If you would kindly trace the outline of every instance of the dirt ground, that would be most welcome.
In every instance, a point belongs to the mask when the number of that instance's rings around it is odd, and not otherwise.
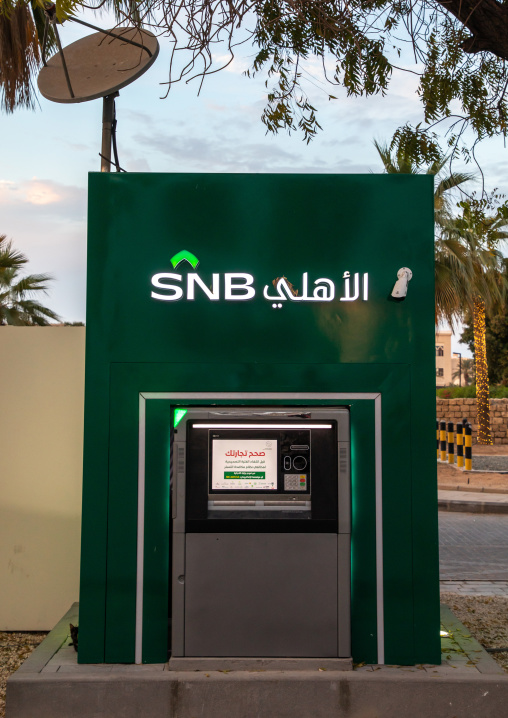
[[[508,492],[508,474],[502,474],[487,472],[466,472],[453,465],[438,463],[438,487],[442,489],[449,488],[465,487],[483,489],[481,488],[498,489]],[[499,445],[487,446],[476,444],[472,448],[473,455],[491,456],[508,455],[508,445]]]
[[[467,596],[450,593],[441,593],[441,602],[447,604],[453,613],[466,627],[484,648],[508,648],[508,597],[492,596]],[[508,673],[508,651],[489,653]]]
[[[38,632],[0,632],[0,718],[4,718],[5,714],[5,704],[6,682],[9,675],[16,671],[23,662],[35,648],[45,637],[48,633]]]
[[[470,489],[475,487],[480,490],[483,488],[496,489],[500,489],[508,492],[508,474],[500,474],[489,472],[466,472],[451,465],[438,463],[438,488],[445,489],[445,487],[449,488],[466,487]]]
[[[490,455],[494,456],[501,455],[508,455],[508,445],[498,444],[491,446],[486,445],[474,444],[472,448],[473,455]]]

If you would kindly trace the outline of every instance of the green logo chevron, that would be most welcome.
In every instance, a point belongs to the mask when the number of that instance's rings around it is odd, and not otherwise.
[[[170,261],[174,269],[183,261],[187,261],[195,270],[198,265],[199,261],[195,255],[188,251],[182,250],[173,256]]]

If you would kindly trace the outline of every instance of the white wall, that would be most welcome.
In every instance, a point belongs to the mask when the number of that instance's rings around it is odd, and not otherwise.
[[[82,450],[84,387],[85,327],[0,327],[0,630],[47,630],[52,628],[74,601],[78,600],[82,470]]]

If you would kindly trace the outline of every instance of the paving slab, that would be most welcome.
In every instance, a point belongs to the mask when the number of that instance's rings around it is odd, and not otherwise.
[[[450,580],[493,581],[508,581],[508,519],[507,515],[439,512],[440,578]]]
[[[68,650],[66,631],[67,615],[41,645],[37,656],[33,656],[8,681],[6,718],[225,718],[379,718],[411,715],[437,718],[498,718],[504,714],[508,700],[508,677],[445,606],[442,610],[442,620],[444,661],[441,665],[395,666],[359,665],[351,671],[326,670],[322,668],[299,670],[168,671],[166,664],[136,666],[132,665],[78,665],[74,653]],[[57,669],[49,671],[43,670],[50,664]]]

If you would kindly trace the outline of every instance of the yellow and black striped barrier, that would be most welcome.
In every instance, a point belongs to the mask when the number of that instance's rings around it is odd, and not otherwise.
[[[468,471],[472,470],[472,428],[470,423],[465,426],[465,470]]]
[[[463,433],[464,425],[461,423],[457,425],[457,434],[456,438],[457,448],[457,468],[464,468],[463,440],[464,438]]]
[[[446,423],[443,419],[440,423],[440,461],[446,461]]]
[[[448,428],[447,426],[448,431],[447,435],[448,443],[448,463],[454,464],[454,426],[453,422],[448,422]]]
[[[450,464],[454,464],[456,454],[457,458],[457,467],[467,471],[472,471],[472,425],[465,420],[457,424],[455,430],[453,422],[448,422],[441,420],[436,420],[436,435],[437,459]]]

